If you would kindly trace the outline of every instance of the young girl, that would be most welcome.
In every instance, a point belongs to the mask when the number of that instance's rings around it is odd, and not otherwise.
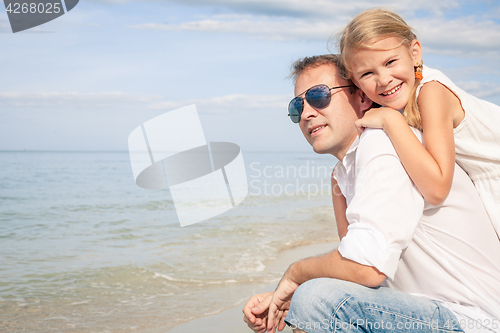
[[[361,13],[348,24],[340,38],[340,50],[350,79],[373,101],[385,107],[368,111],[356,124],[361,130],[366,127],[382,128],[390,138],[407,172],[426,200],[433,205],[438,205],[446,199],[450,190],[456,161],[470,176],[480,195],[498,235],[500,235],[500,107],[472,96],[460,89],[441,72],[422,65],[422,48],[413,31],[400,16],[392,12],[379,9],[373,9]],[[341,208],[335,215],[345,226],[345,198],[334,194],[334,208]],[[423,131],[423,146],[419,141],[407,124]]]

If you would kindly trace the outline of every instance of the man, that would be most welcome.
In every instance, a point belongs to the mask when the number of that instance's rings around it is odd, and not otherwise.
[[[338,249],[323,255],[299,261],[289,267],[274,292],[256,295],[249,300],[243,310],[247,325],[256,332],[274,331],[285,327],[285,322],[297,332],[384,332],[392,330],[410,332],[500,332],[500,244],[475,188],[463,170],[456,166],[452,188],[446,201],[438,206],[432,206],[424,200],[407,175],[388,137],[382,130],[368,129],[358,138],[355,123],[372,104],[362,92],[352,87],[343,78],[343,70],[337,56],[332,55],[307,58],[296,62],[294,66],[296,99],[290,111],[299,111],[296,119],[305,137],[318,154],[330,153],[340,160],[333,174],[346,199],[347,209],[345,215],[350,227],[339,225],[339,235],[344,235]],[[331,93],[330,101],[321,90],[324,84]]]

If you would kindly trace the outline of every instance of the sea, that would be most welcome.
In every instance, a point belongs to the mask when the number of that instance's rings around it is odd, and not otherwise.
[[[182,323],[201,317],[221,312],[239,305],[264,287],[279,281],[284,271],[273,269],[273,262],[281,251],[304,245],[338,240],[330,195],[330,173],[337,160],[329,155],[317,155],[312,152],[242,152],[248,180],[248,197],[237,206],[218,216],[181,228],[169,190],[150,190],[139,187],[135,184],[128,152],[82,152],[4,151],[0,153],[0,332],[165,332]]]

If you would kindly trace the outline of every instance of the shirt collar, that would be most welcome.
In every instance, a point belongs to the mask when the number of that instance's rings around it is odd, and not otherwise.
[[[337,183],[341,191],[344,195],[348,203],[350,202],[354,193],[353,190],[348,189],[349,186],[354,186],[354,173],[355,167],[356,153],[359,143],[359,138],[357,135],[355,139],[352,143],[343,159],[337,163],[333,173],[333,177],[337,180]]]
[[[359,136],[356,136],[355,140],[353,142],[349,148],[347,152],[342,161],[343,166],[347,169],[349,169],[349,166],[354,162],[355,158],[355,153],[358,147],[359,143]]]

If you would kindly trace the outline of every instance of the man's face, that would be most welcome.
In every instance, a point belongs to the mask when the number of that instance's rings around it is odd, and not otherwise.
[[[304,99],[304,107],[299,124],[303,134],[312,147],[315,152],[320,154],[329,153],[335,155],[338,159],[342,159],[355,138],[357,133],[354,123],[361,115],[361,110],[356,114],[355,108],[358,104],[356,99],[358,95],[357,93],[350,95],[349,88],[331,89],[332,96],[330,104],[326,108],[318,110],[312,108]],[[308,89],[319,84],[325,84],[330,88],[349,84],[345,81],[337,76],[337,68],[333,65],[321,65],[321,66],[310,68],[304,71],[298,78],[295,85],[295,96],[302,94],[300,97],[304,97],[303,93]]]

